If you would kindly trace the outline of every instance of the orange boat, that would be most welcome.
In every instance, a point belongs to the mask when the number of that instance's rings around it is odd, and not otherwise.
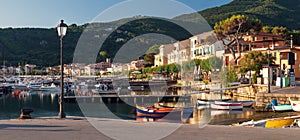
[[[163,117],[170,113],[175,113],[179,112],[179,114],[182,110],[181,108],[165,107],[153,107],[155,106],[148,107],[144,107],[137,104],[136,103],[136,108],[137,116],[142,117],[157,117],[155,118]]]

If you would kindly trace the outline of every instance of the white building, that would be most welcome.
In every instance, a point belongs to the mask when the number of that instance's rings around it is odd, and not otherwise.
[[[173,44],[173,49],[168,55],[168,64],[177,63],[177,64],[181,64],[186,61],[189,61],[190,59],[190,54],[189,39],[181,41],[179,41]]]
[[[155,57],[154,66],[158,66],[167,65],[168,63],[168,54],[171,53],[174,48],[173,44],[169,44],[165,45],[161,45],[159,48],[159,54],[155,55]]]

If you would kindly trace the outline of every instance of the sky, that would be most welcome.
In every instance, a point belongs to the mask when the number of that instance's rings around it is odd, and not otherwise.
[[[15,28],[29,27],[40,28],[50,28],[54,27],[59,23],[60,19],[64,19],[67,24],[75,24],[80,25],[101,19],[100,22],[106,22],[119,19],[120,18],[129,17],[137,15],[157,16],[162,15],[162,17],[167,16],[172,17],[192,12],[223,5],[228,3],[233,0],[161,0],[93,0],[0,0],[0,28],[6,28],[10,27]]]

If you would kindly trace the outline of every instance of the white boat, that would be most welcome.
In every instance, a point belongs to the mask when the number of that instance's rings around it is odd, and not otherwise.
[[[27,87],[27,85],[26,84],[18,83],[19,84],[14,84],[14,89],[26,89]]]
[[[276,112],[291,111],[292,109],[292,105],[290,104],[280,104],[272,106],[272,110],[275,112]]]
[[[40,88],[41,91],[59,91],[59,87],[55,86],[55,85],[53,82],[50,86],[46,86],[42,85]]]
[[[198,100],[198,105],[208,105],[212,103],[213,102],[210,102],[206,100],[199,100],[198,98],[197,102]]]
[[[290,97],[289,99],[293,110],[297,112],[300,112],[300,101],[296,101],[291,99]]]
[[[232,99],[225,99],[213,100],[201,99],[196,100],[198,101],[198,105],[208,105],[214,103],[216,101],[222,101],[227,102],[225,101],[229,101]]]
[[[243,109],[243,104],[241,103],[233,103],[229,102],[215,101],[212,105],[211,103],[211,108],[213,109],[228,110],[239,110]]]
[[[254,104],[254,100],[246,100],[242,101],[236,101],[242,103],[243,105],[243,107],[250,107]]]
[[[27,86],[30,90],[40,90],[41,86],[41,84],[38,84],[32,83]]]

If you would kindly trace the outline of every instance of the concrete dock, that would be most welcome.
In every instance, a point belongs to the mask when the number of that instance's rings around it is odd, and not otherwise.
[[[96,129],[84,118],[73,117],[69,117],[66,119],[61,120],[54,118],[38,118],[27,120],[20,120],[16,119],[8,120],[0,120],[0,130],[1,140],[52,140],[56,139],[61,140],[93,140],[97,139],[102,140],[111,140],[112,138],[105,135]],[[278,140],[286,139],[293,140],[299,140],[300,134],[300,129],[293,128],[277,129],[256,128],[248,127],[225,126],[215,125],[210,125],[203,127],[199,127],[199,125],[191,125],[183,124],[171,134],[161,139],[166,140],[181,140],[185,139],[214,140]],[[159,123],[134,123],[138,127],[142,125],[148,126],[146,125],[152,126],[159,125]],[[142,137],[138,137],[138,135],[132,135],[132,140],[139,139],[143,139]],[[110,121],[113,125],[117,125],[121,122],[117,121]],[[111,129],[109,128],[105,128],[106,130]]]
[[[270,93],[264,92],[257,93],[255,99],[256,99],[256,103],[255,107],[256,111],[265,111],[265,107],[270,103],[272,99],[276,99],[277,100],[279,104],[290,104],[289,99],[290,98],[294,100],[300,100],[300,81],[296,81],[296,86],[291,86],[280,88],[281,87],[271,86],[271,88]]]

